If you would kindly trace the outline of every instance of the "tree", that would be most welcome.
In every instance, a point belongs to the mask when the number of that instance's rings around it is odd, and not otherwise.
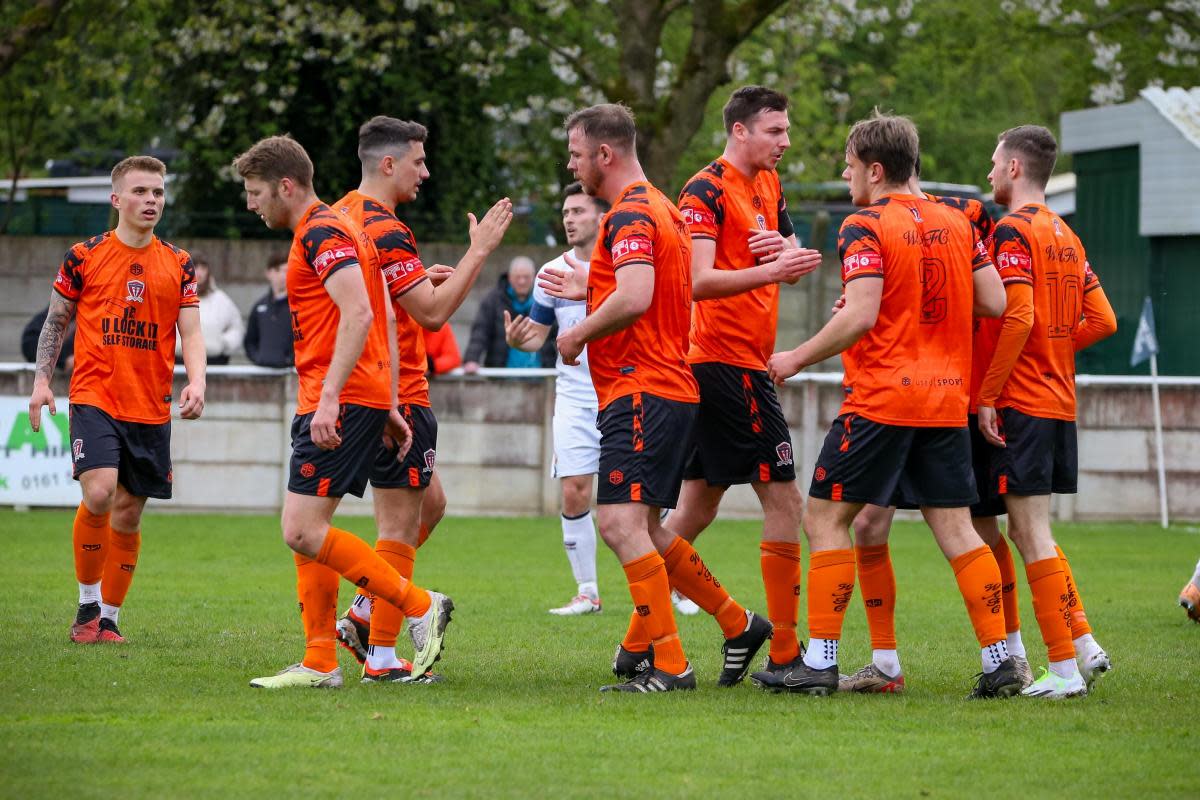
[[[18,60],[37,44],[39,40],[53,28],[63,10],[68,5],[68,0],[37,0],[33,6],[19,11],[11,18],[12,12],[7,8],[3,8],[3,17],[6,22],[6,33],[0,36],[0,76],[4,76]]]

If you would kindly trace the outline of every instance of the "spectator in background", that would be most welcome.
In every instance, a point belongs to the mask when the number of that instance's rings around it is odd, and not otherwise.
[[[21,342],[22,353],[26,361],[31,363],[36,362],[39,337],[49,311],[48,305],[31,318],[23,330]],[[56,364],[56,370],[70,373],[73,369],[73,351],[75,331],[74,319],[69,323],[66,333]]]
[[[193,259],[199,302],[201,325],[207,353],[208,366],[227,364],[242,342],[244,330],[240,311],[230,297],[218,287],[212,275],[210,262],[202,256],[193,254]],[[182,339],[176,342],[176,363],[182,363]]]
[[[244,341],[245,353],[252,363],[265,367],[291,367],[294,363],[293,338],[291,320],[287,294],[287,274],[288,252],[279,252],[272,255],[266,266],[265,273],[269,286],[268,291],[255,303],[249,314]]]
[[[431,376],[445,374],[462,364],[462,358],[450,323],[445,323],[437,331],[432,331],[422,328],[428,365],[427,370]]]
[[[480,366],[512,368],[553,366],[556,357],[554,329],[548,335],[546,343],[539,351],[529,353],[507,346],[504,323],[504,312],[508,311],[511,317],[519,315],[528,316],[533,304],[533,285],[536,268],[531,258],[519,256],[511,261],[507,273],[501,276],[497,285],[482,300],[471,330],[470,340],[464,358],[463,371],[469,374],[477,372]]]

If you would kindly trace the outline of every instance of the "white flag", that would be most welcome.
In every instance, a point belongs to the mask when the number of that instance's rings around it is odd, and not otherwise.
[[[1136,366],[1159,352],[1159,348],[1155,332],[1152,303],[1150,298],[1146,297],[1135,335],[1131,359],[1131,366]]]

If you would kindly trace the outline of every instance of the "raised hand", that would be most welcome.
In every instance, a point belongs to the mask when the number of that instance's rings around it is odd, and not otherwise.
[[[523,315],[517,315],[514,319],[508,310],[503,310],[506,344],[511,348],[524,350],[526,345],[537,337],[537,332],[534,327],[535,323],[529,318]]]
[[[477,220],[473,213],[468,212],[469,226],[469,234],[471,241],[471,247],[487,253],[491,252],[499,245],[513,218],[512,204],[509,198],[502,198],[491,207],[481,220]]]
[[[563,255],[569,269],[563,270],[556,268],[546,268],[539,274],[538,285],[551,296],[568,300],[585,300],[587,290],[587,274],[583,265],[569,253]]]

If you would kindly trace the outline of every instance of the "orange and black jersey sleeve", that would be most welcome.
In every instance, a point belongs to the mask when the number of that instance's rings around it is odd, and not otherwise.
[[[838,247],[839,256],[842,266],[842,279],[843,285],[855,279],[866,277],[884,277],[885,273],[881,241],[882,225],[879,211],[869,207],[856,212],[845,219],[839,232]]]
[[[993,237],[994,262],[1003,282],[1007,286],[1013,284],[1033,285],[1033,258],[1029,235],[1029,228],[1011,215],[997,225]]]
[[[349,234],[334,216],[334,212],[326,206],[314,211],[308,220],[308,224],[301,238],[301,244],[306,264],[314,271],[322,283],[340,269],[360,265],[355,243]]]
[[[990,249],[995,227],[995,224],[982,202],[976,199],[950,196],[939,196],[926,194],[926,199],[960,211],[965,215],[972,225],[985,247]]]
[[[605,222],[603,237],[603,245],[611,254],[612,264],[614,272],[624,266],[631,264],[645,264],[654,266],[654,254],[655,223],[648,209],[639,208],[636,197],[626,197],[620,205],[612,210]]]
[[[54,282],[54,289],[66,299],[75,302],[79,301],[84,285],[83,265],[89,253],[110,236],[112,232],[106,232],[74,245],[67,251]]]
[[[787,203],[780,185],[777,215],[777,228],[781,235],[785,238],[795,235],[795,230],[794,225],[787,210]],[[778,182],[777,175],[775,180]]]
[[[363,198],[363,227],[378,251],[380,264],[390,296],[395,299],[405,294],[427,278],[427,274],[420,257],[416,240],[411,230],[389,210],[373,199]]]
[[[684,186],[679,197],[678,206],[692,239],[716,240],[720,229],[725,220],[724,185],[724,165],[715,160]]]

